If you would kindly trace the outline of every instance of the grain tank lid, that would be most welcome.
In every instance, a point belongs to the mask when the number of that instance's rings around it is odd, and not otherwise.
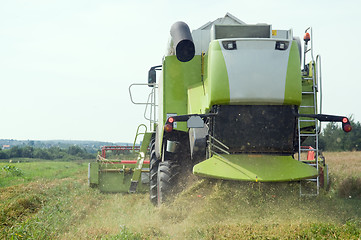
[[[211,22],[209,22],[205,24],[196,30],[209,30],[211,29],[213,25],[242,25],[246,24],[246,23],[240,20],[231,14],[230,13],[226,13],[226,14],[223,18],[219,18]]]
[[[211,40],[221,39],[234,38],[271,38],[272,34],[272,26],[270,25],[265,24],[247,25],[219,25],[217,24],[212,26],[211,31]]]

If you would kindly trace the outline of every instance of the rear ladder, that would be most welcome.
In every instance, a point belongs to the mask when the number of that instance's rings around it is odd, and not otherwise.
[[[307,28],[305,33],[311,33],[310,44],[306,40],[304,46],[304,69],[302,72],[302,103],[299,109],[299,113],[314,114],[321,113],[322,109],[321,78],[321,57],[318,55],[315,62],[313,55],[312,28]],[[319,134],[321,129],[320,122],[316,119],[312,118],[300,117],[298,119],[298,160],[316,168],[318,173],[320,169],[319,162]],[[320,178],[318,174],[316,177],[300,181],[300,196],[315,196],[319,194],[320,184]],[[302,142],[307,138],[313,140],[308,142],[310,146],[301,146]],[[311,56],[311,62],[306,66],[306,56],[309,52]],[[318,112],[318,97],[320,102],[320,112]]]

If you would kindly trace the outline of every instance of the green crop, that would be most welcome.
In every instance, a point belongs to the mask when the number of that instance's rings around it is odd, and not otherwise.
[[[6,173],[11,175],[14,176],[22,176],[24,174],[22,170],[12,165],[6,165],[2,167],[2,170],[6,172]]]

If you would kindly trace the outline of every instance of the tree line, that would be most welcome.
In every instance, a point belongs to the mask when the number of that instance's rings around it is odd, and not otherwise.
[[[94,159],[97,155],[93,153],[88,153],[85,149],[78,146],[70,146],[67,148],[54,147],[46,148],[38,148],[30,146],[15,146],[11,148],[4,150],[0,150],[0,159],[23,158],[34,158],[48,160],[61,160],[66,161],[84,159]]]

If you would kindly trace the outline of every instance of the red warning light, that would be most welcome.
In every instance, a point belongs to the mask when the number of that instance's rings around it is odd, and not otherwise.
[[[169,117],[168,120],[169,123],[173,123],[174,122],[174,118],[173,117]]]
[[[167,124],[164,126],[164,130],[167,132],[171,132],[173,130],[173,126],[171,124]]]
[[[304,37],[304,41],[307,43],[310,39],[310,35],[307,31],[307,33],[305,33]]]
[[[347,123],[349,121],[348,118],[344,117],[342,120],[343,123]]]
[[[352,126],[349,124],[347,124],[343,126],[343,130],[346,132],[350,132],[352,130]]]

